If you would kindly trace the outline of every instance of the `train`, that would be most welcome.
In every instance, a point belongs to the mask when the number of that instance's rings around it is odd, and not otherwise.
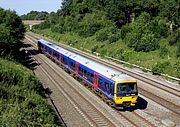
[[[130,76],[104,65],[87,58],[63,48],[55,44],[50,42],[43,39],[41,39],[37,41],[38,45],[38,48],[39,52],[45,54],[59,64],[66,70],[82,81],[89,87],[91,88],[110,105],[118,109],[131,109],[137,104],[138,92],[137,84],[137,80]]]

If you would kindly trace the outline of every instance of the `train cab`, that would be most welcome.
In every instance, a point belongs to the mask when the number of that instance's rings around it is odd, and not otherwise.
[[[115,91],[114,96],[115,104],[120,106],[128,108],[128,107],[135,106],[135,105],[137,102],[138,95],[137,82],[136,80],[125,80],[123,81],[117,81],[115,84],[115,89],[116,93]]]

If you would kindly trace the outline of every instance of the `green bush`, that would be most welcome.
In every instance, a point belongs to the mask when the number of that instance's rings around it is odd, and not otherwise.
[[[46,21],[38,25],[34,25],[33,28],[34,29],[46,29],[50,28],[51,25],[50,24],[48,21]]]
[[[90,23],[88,27],[82,26],[82,28],[80,28],[79,33],[80,36],[87,37],[94,35],[96,32],[97,31],[101,29],[101,25],[97,23],[91,23],[91,25]]]
[[[103,42],[104,41],[108,40],[108,34],[104,33],[100,33],[97,37],[96,35],[96,40],[99,41]]]
[[[164,73],[165,67],[166,69],[169,65],[170,67],[170,62],[168,61],[164,62],[161,62],[163,63],[159,62],[152,68],[152,70],[153,74],[157,74]]]
[[[160,46],[160,53],[159,53],[161,58],[166,58],[164,57],[168,54],[168,50],[166,46],[162,46],[161,48]]]
[[[122,31],[121,29],[121,35],[123,39],[125,35],[125,41],[128,45],[130,47],[134,48],[134,50],[139,52],[141,51],[146,52],[153,51],[159,48],[158,39],[151,29],[152,29],[150,23],[151,25],[150,15],[147,13],[142,13],[136,20],[127,26],[123,27]]]
[[[178,43],[176,42],[180,42],[180,28],[178,29],[172,33],[170,34],[169,39],[169,44],[172,45]]]
[[[125,25],[124,24],[121,28],[121,38],[124,39],[125,39],[127,32],[128,34],[131,30],[131,26],[130,28],[128,24]]]
[[[180,60],[177,60],[173,66],[175,73],[177,78],[180,78]]]
[[[154,36],[154,34],[150,33],[146,33],[148,34],[143,35],[143,37],[141,37],[141,38],[134,48],[136,49],[134,50],[139,52],[140,51],[146,52],[153,51],[159,48],[159,45],[157,40]]]
[[[119,40],[120,39],[120,35],[116,34],[109,36],[109,40],[108,38],[109,42],[109,43],[113,43]]]
[[[92,53],[96,52],[99,47],[98,45],[95,45],[91,50]]]
[[[1,109],[0,116],[0,126],[6,127],[11,126],[58,126],[59,123],[55,121],[55,114],[47,103],[45,96],[45,93],[41,83],[40,83],[32,73],[32,72],[21,65],[10,61],[0,59],[0,111]]]
[[[61,25],[57,24],[51,27],[52,32],[56,32],[62,34],[64,33],[64,29]]]

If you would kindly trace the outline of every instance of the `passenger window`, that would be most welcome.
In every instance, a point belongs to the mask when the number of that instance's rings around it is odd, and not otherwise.
[[[57,59],[59,59],[59,54],[55,52],[54,53],[54,57]]]
[[[51,56],[51,50],[49,48],[49,53]]]
[[[90,76],[90,80],[93,81],[94,77],[94,76],[91,72]]]
[[[102,84],[102,79],[98,78],[98,83],[100,87]]]
[[[107,90],[108,92],[109,88],[109,83],[105,82],[104,87],[105,85],[105,90]]]
[[[95,75],[91,74],[91,78],[94,78],[94,76]]]
[[[81,67],[79,67],[79,71],[81,71]]]
[[[64,57],[63,56],[62,61],[65,65],[66,63],[66,61]]]
[[[90,78],[90,74],[91,73],[87,72],[87,77]]]
[[[86,75],[87,71],[85,69],[84,71],[84,75]]]
[[[70,62],[70,67],[72,67],[72,62]]]
[[[113,91],[113,84],[111,82],[110,87],[110,92],[112,95]]]

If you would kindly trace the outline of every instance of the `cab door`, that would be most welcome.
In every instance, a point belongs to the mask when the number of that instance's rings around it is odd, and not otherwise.
[[[96,72],[94,72],[94,82],[93,86],[95,90],[98,90],[98,73]]]

